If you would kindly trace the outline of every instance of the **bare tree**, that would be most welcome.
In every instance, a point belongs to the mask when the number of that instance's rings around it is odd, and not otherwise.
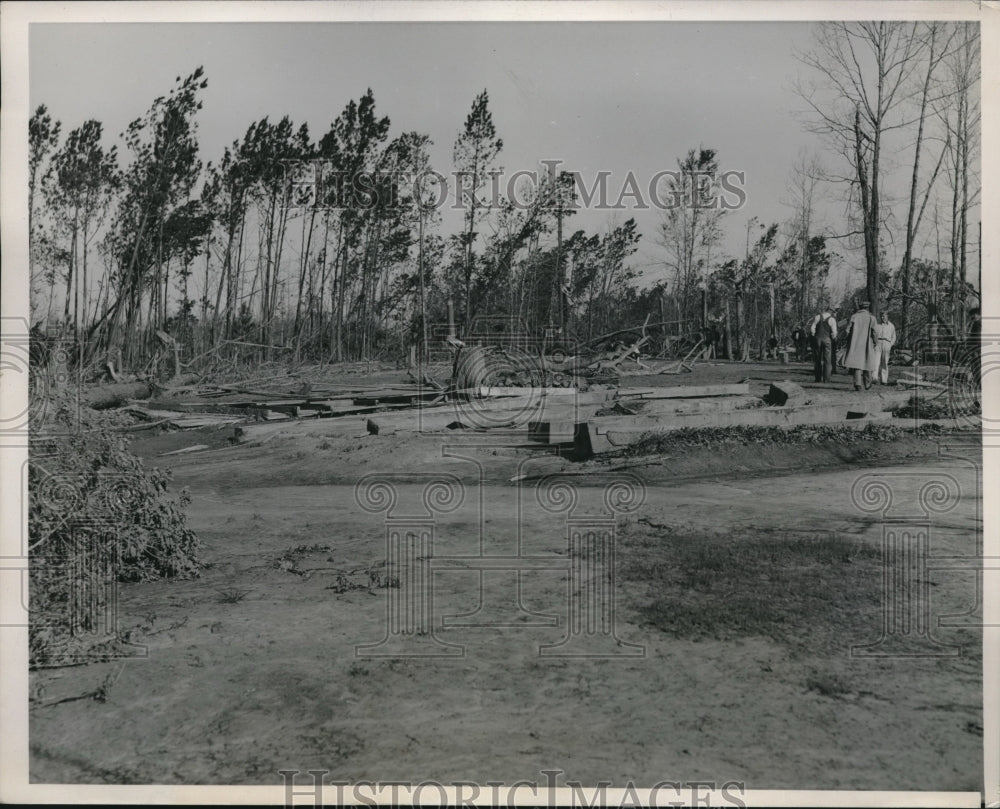
[[[920,168],[928,109],[940,96],[940,90],[935,90],[935,78],[939,66],[947,54],[955,33],[954,29],[948,30],[942,23],[933,22],[920,25],[918,33],[925,39],[926,67],[923,75],[917,107],[917,130],[914,150],[905,238],[905,247],[901,270],[902,307],[900,328],[902,341],[906,341],[909,331],[909,315],[911,268],[913,257],[913,248],[917,232],[948,146],[946,142],[936,163],[930,179],[921,193],[920,188]],[[916,206],[920,199],[919,212]]]
[[[952,327],[958,331],[964,327],[964,308],[959,291],[966,288],[967,280],[968,216],[970,208],[978,201],[979,190],[976,184],[974,161],[978,144],[980,113],[977,88],[980,69],[980,47],[978,26],[973,23],[963,23],[958,31],[959,43],[948,58],[948,83],[944,97],[949,104],[942,113],[951,146],[949,154],[949,178],[952,192],[951,205],[950,279]]]
[[[873,22],[824,22],[817,26],[812,50],[798,56],[800,60],[817,77],[810,83],[800,83],[797,90],[810,107],[809,128],[826,138],[851,166],[852,200],[860,215],[860,232],[864,239],[867,291],[874,313],[878,312],[879,245],[884,215],[882,204],[885,140],[888,133],[909,126],[902,109],[910,76],[918,65],[917,57],[924,46],[924,39],[917,36],[917,23],[877,21]]]
[[[800,319],[805,318],[811,311],[814,305],[814,274],[809,260],[810,250],[810,243],[815,227],[814,217],[816,192],[823,175],[823,169],[818,155],[801,152],[792,168],[788,183],[791,196],[786,203],[795,211],[791,225],[791,238],[796,246],[796,253],[798,260],[798,315]]]
[[[717,196],[719,163],[715,150],[698,147],[689,151],[683,160],[678,160],[678,173],[666,181],[665,196],[676,201],[665,210],[660,236],[662,245],[666,251],[665,265],[674,272],[677,297],[680,301],[684,318],[693,317],[695,310],[700,308],[700,301],[696,300],[696,287],[708,269],[711,249],[722,239],[721,222],[726,210],[705,203]]]
[[[42,252],[40,243],[44,241],[35,217],[35,197],[44,173],[40,173],[47,156],[57,147],[62,123],[53,120],[45,105],[40,105],[35,111],[29,121],[29,176],[28,199],[29,247],[29,276],[33,292],[36,278],[38,253]],[[55,271],[50,265],[45,273],[49,286],[49,311],[51,311],[52,299],[54,295]],[[36,300],[32,294],[32,308]]]

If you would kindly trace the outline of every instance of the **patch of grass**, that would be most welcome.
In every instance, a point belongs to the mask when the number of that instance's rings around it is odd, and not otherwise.
[[[298,555],[323,552],[333,550],[329,544],[322,544],[316,543],[314,544],[302,544],[289,548],[283,553],[281,558],[289,558]]]
[[[805,684],[807,691],[812,691],[829,698],[839,698],[849,694],[853,691],[844,677],[832,672],[815,670],[806,677]]]
[[[218,591],[220,603],[234,604],[242,601],[250,592],[250,590],[245,590],[233,587]]]
[[[368,586],[351,580],[348,574],[338,573],[335,578],[334,582],[324,589],[333,590],[336,594],[341,594],[353,591],[370,589]]]
[[[633,591],[633,601],[642,622],[679,638],[698,640],[758,636],[795,646],[831,650],[865,642],[877,628],[880,619],[882,575],[880,548],[861,541],[833,534],[778,534],[750,530],[735,536],[721,536],[668,533],[638,526],[623,535],[621,580],[647,586]]]

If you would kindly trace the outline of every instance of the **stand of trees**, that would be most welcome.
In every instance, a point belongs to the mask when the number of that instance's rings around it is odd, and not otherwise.
[[[485,90],[476,97],[454,137],[452,166],[432,167],[428,134],[395,130],[370,91],[349,102],[319,135],[287,118],[256,120],[215,159],[203,163],[196,125],[208,79],[201,68],[182,78],[127,127],[118,146],[107,146],[101,122],[91,119],[66,134],[45,106],[38,107],[29,123],[29,219],[33,322],[75,340],[84,362],[109,357],[134,370],[148,369],[172,337],[189,361],[221,352],[247,360],[280,357],[343,361],[405,356],[411,346],[433,344],[452,309],[458,328],[467,330],[477,314],[508,315],[523,320],[534,334],[551,327],[584,341],[649,318],[676,323],[673,334],[692,334],[708,324],[717,324],[734,359],[760,352],[772,336],[785,343],[791,328],[834,299],[828,280],[851,250],[864,256],[864,295],[895,312],[903,343],[914,339],[928,317],[945,318],[959,334],[966,308],[979,292],[971,277],[978,253],[974,218],[979,200],[979,32],[973,23],[818,23],[814,48],[800,56],[806,71],[798,90],[807,103],[807,127],[819,135],[823,153],[800,156],[790,172],[788,222],[763,224],[751,216],[741,257],[723,250],[725,228],[742,227],[747,213],[689,203],[719,196],[720,154],[703,144],[680,156],[659,197],[686,201],[665,211],[657,237],[663,269],[651,287],[632,263],[643,237],[634,218],[591,233],[572,227],[577,200],[573,175],[552,172],[517,190],[518,205],[491,193],[504,146]],[[847,225],[838,232],[820,220],[818,199],[839,188]],[[439,209],[445,193],[457,194],[464,208],[457,233],[443,234]],[[891,267],[886,257],[896,245],[903,258]],[[440,187],[444,176],[458,177],[457,189]],[[910,182],[906,190],[891,183],[904,173]]]
[[[142,369],[163,350],[163,333],[180,342],[188,359],[209,355],[223,343],[245,359],[282,356],[342,361],[405,355],[410,345],[434,341],[433,326],[447,323],[449,300],[458,304],[458,323],[469,325],[477,313],[508,314],[523,318],[531,330],[579,325],[591,333],[613,323],[636,275],[626,264],[640,240],[633,220],[592,237],[579,230],[563,240],[562,225],[572,215],[573,181],[569,175],[547,176],[518,194],[519,205],[493,200],[485,188],[503,145],[493,125],[486,91],[477,96],[453,150],[465,209],[462,231],[449,237],[440,233],[441,188],[428,158],[429,135],[407,131],[392,139],[390,118],[378,114],[372,90],[348,104],[319,138],[287,118],[257,120],[212,163],[199,159],[197,116],[207,79],[200,67],[153,103],[123,134],[123,154],[101,146],[102,124],[91,120],[59,143],[60,125],[42,105],[31,118],[30,204],[34,320],[75,338],[85,361],[110,356],[127,368]],[[102,273],[93,273],[94,258],[102,259]]]

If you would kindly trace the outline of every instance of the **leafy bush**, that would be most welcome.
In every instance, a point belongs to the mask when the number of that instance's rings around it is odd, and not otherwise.
[[[30,608],[29,643],[32,663],[87,657],[115,642],[113,626],[100,631],[100,615],[114,615],[114,582],[197,576],[198,538],[186,525],[182,508],[191,500],[185,489],[174,499],[168,495],[169,472],[147,468],[128,449],[126,439],[114,429],[114,417],[84,409],[76,419],[77,401],[63,393],[49,403],[44,421],[32,425],[28,477],[29,520]]]

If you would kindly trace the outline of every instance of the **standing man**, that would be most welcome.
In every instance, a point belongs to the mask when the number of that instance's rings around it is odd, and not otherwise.
[[[848,343],[845,364],[848,370],[852,372],[855,390],[860,391],[863,385],[866,390],[871,387],[872,371],[877,369],[875,350],[876,341],[875,332],[876,321],[869,311],[870,303],[865,300],[850,320],[847,338]]]
[[[847,319],[841,318],[840,308],[836,307],[831,310],[833,317],[837,324],[837,328],[840,338],[834,340],[833,351],[834,362],[833,363],[833,374],[838,374],[837,367],[843,367],[846,353],[846,348],[844,344],[844,338],[849,322]]]
[[[888,319],[887,313],[883,311],[880,315],[880,322],[875,325],[876,346],[875,350],[877,374],[876,379],[877,384],[883,385],[888,384],[888,367],[890,352],[896,341],[896,332],[894,326]]]
[[[813,339],[814,357],[814,377],[816,382],[831,382],[833,362],[833,345],[837,335],[837,325],[835,319],[829,310],[824,309],[821,313],[815,316],[810,324],[809,331]]]

